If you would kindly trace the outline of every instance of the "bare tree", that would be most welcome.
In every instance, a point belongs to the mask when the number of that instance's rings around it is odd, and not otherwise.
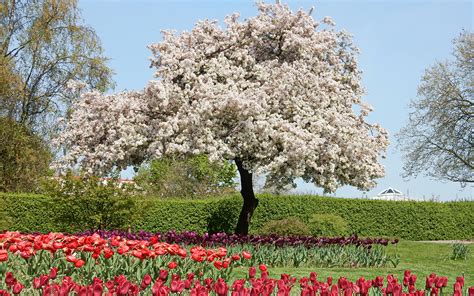
[[[398,133],[398,140],[404,154],[404,177],[415,176],[421,173],[437,179],[458,182],[464,186],[468,183],[474,182],[474,105],[473,95],[474,79],[474,34],[467,32],[462,32],[458,38],[454,40],[454,60],[437,63],[426,70],[418,90],[418,98],[409,104],[412,110],[409,116],[409,123]]]

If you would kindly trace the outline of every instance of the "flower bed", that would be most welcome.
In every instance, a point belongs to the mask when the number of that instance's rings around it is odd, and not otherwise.
[[[162,268],[156,279],[146,273],[139,282],[130,281],[123,275],[119,275],[107,280],[96,277],[88,284],[80,284],[69,276],[58,277],[58,268],[52,268],[48,274],[43,274],[24,285],[11,272],[7,272],[4,281],[6,286],[5,290],[0,290],[0,295],[6,295],[36,292],[40,295],[91,295],[95,296],[106,295],[158,295],[163,296],[172,294],[177,295],[190,295],[197,296],[214,295],[223,296],[227,295],[242,296],[260,295],[265,296],[273,295],[282,296],[298,294],[304,296],[318,295],[322,296],[357,295],[364,296],[369,295],[416,296],[429,295],[434,296],[451,293],[455,296],[474,296],[474,286],[469,288],[464,287],[464,277],[456,277],[452,290],[448,288],[448,278],[432,274],[426,278],[425,287],[416,287],[417,276],[406,269],[401,283],[392,275],[386,276],[386,284],[384,277],[378,276],[372,280],[361,277],[355,282],[348,281],[345,277],[340,277],[336,282],[331,276],[324,280],[318,280],[317,273],[311,272],[308,277],[298,279],[287,274],[281,274],[279,279],[271,278],[268,273],[265,265],[259,265],[260,277],[256,277],[257,271],[255,267],[250,267],[247,278],[236,280],[231,284],[222,278],[203,277],[192,272],[183,277],[175,273],[171,274],[168,270]]]
[[[360,238],[356,235],[352,235],[347,237],[324,237],[302,236],[257,235],[244,235],[220,233],[211,234],[205,233],[201,235],[193,231],[189,231],[178,233],[174,231],[152,233],[144,231],[140,231],[136,233],[131,233],[119,230],[92,230],[75,234],[79,236],[89,236],[93,234],[97,234],[104,238],[112,238],[118,236],[135,240],[149,240],[153,237],[157,237],[160,241],[179,244],[208,246],[221,245],[239,245],[250,244],[255,246],[260,245],[273,245],[279,247],[295,246],[316,247],[322,247],[332,245],[350,245],[365,246],[380,245],[387,246],[389,243],[394,244],[398,244],[398,239],[390,240],[386,238]]]
[[[167,295],[171,293],[181,293],[195,295],[288,295],[297,293],[303,295],[351,295],[386,294],[399,295],[403,292],[419,295],[429,294],[436,295],[448,286],[448,279],[433,274],[427,278],[424,289],[416,288],[416,276],[407,271],[401,283],[391,275],[387,276],[387,282],[380,276],[372,280],[361,278],[354,283],[342,277],[335,282],[330,278],[320,281],[315,273],[311,273],[309,277],[299,279],[283,274],[276,278],[270,278],[264,256],[257,260],[260,249],[251,251],[243,249],[247,244],[229,247],[212,247],[195,245],[189,248],[161,241],[155,235],[146,240],[128,239],[117,235],[106,239],[97,234],[86,236],[73,236],[60,233],[38,234],[22,234],[18,232],[0,233],[0,295],[17,294],[21,293],[47,295]],[[468,290],[464,286],[464,278],[458,277],[453,285],[455,295],[468,295]],[[232,280],[232,269],[250,266],[248,276],[242,279]],[[260,268],[260,276],[257,275],[256,265]],[[265,254],[270,261],[273,256]],[[470,293],[474,293],[474,288],[469,288]],[[299,251],[308,250],[305,246]]]
[[[397,266],[400,260],[398,255],[387,256],[384,246],[391,244],[397,244],[398,240],[389,240],[385,238],[359,238],[355,235],[347,237],[328,237],[294,236],[289,237],[274,235],[261,236],[253,235],[240,235],[220,233],[212,234],[207,233],[200,235],[195,232],[186,232],[178,233],[174,231],[151,233],[143,231],[135,233],[130,233],[123,231],[112,231],[100,230],[96,232],[89,231],[76,234],[80,236],[89,236],[93,234],[98,234],[103,238],[109,239],[118,236],[134,240],[143,240],[147,241],[153,238],[163,242],[185,246],[191,246],[195,245],[211,247],[224,246],[232,253],[239,253],[245,250],[250,251],[255,255],[245,265],[249,266],[264,263],[270,266],[289,267],[370,267]]]

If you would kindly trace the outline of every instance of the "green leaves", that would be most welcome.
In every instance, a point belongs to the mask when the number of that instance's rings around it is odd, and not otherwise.
[[[150,195],[165,198],[195,198],[212,195],[215,195],[233,191],[235,186],[234,179],[236,176],[236,168],[234,164],[228,161],[220,162],[211,162],[207,155],[201,154],[182,158],[174,157],[170,157],[154,160],[144,165],[139,169],[138,174],[134,179],[141,188],[145,191],[145,195],[150,196]]]

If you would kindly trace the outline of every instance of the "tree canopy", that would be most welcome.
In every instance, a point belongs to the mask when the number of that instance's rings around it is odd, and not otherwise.
[[[0,2],[0,75],[0,116],[5,116],[19,123],[27,126],[35,132],[43,136],[48,134],[56,127],[55,122],[58,117],[64,115],[70,104],[72,99],[65,90],[68,80],[82,80],[88,87],[104,91],[111,86],[111,71],[106,64],[106,59],[103,55],[99,40],[93,29],[83,24],[77,5],[77,0],[7,0]]]
[[[34,134],[26,127],[8,118],[0,117],[0,155],[0,192],[5,191],[30,192],[38,190],[40,179],[50,173],[49,166],[52,156],[46,144],[41,138]]]
[[[399,132],[398,139],[405,157],[404,166],[405,176],[415,176],[421,173],[437,179],[446,180],[463,184],[474,182],[474,99],[473,95],[474,77],[474,34],[464,31],[454,42],[454,59],[450,61],[438,62],[425,71],[418,89],[418,98],[412,101],[410,105],[411,111],[408,124]]]

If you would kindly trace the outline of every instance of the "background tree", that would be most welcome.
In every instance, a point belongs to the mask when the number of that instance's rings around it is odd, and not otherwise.
[[[347,33],[334,31],[331,19],[325,18],[323,27],[304,11],[292,12],[287,6],[259,4],[259,15],[239,23],[237,14],[226,18],[226,28],[220,28],[216,22],[206,20],[198,22],[192,31],[176,35],[166,31],[162,42],[150,46],[154,56],[151,66],[156,67],[156,81],[151,81],[142,92],[132,92],[104,95],[97,91],[85,93],[75,106],[66,130],[57,141],[69,147],[67,155],[58,162],[58,167],[70,167],[79,162],[88,173],[106,173],[115,167],[122,168],[148,159],[161,158],[167,155],[190,155],[207,154],[211,160],[234,160],[240,174],[243,204],[236,229],[236,233],[248,233],[250,219],[258,203],[253,191],[252,173],[266,173],[266,182],[280,186],[294,183],[296,177],[331,191],[342,185],[352,185],[364,190],[374,185],[374,179],[383,176],[385,170],[377,161],[388,145],[386,131],[376,124],[369,124],[364,120],[371,108],[360,101],[363,91],[356,59],[356,49]],[[360,114],[354,112],[354,106],[359,106]]]
[[[235,166],[227,161],[222,163],[214,162],[210,162],[206,155],[195,155],[183,158],[177,157],[166,157],[159,159],[155,159],[141,166],[137,174],[134,178],[138,186],[144,190],[147,195],[155,196],[159,196],[163,198],[175,197],[182,198],[188,198],[207,197],[211,195],[217,195],[234,191],[235,184],[236,170]]]
[[[26,127],[8,118],[0,117],[0,155],[0,192],[3,191],[29,192],[37,190],[42,176],[47,176],[49,172],[49,166],[52,156],[46,143],[39,137],[35,135]]]
[[[404,153],[404,166],[405,176],[415,176],[422,173],[437,179],[459,182],[463,185],[474,182],[474,100],[473,96],[474,78],[474,34],[464,31],[454,42],[454,61],[439,62],[426,70],[418,90],[418,98],[410,103],[411,111],[408,124],[399,132],[398,139]]]
[[[63,116],[73,98],[66,96],[65,88],[67,81],[76,79],[84,82],[91,88],[106,90],[111,84],[111,71],[106,65],[106,59],[103,55],[99,40],[92,28],[83,24],[78,9],[76,0],[6,0],[0,2],[0,64],[1,68],[0,89],[0,116],[4,116],[26,126],[35,133],[44,136],[48,135],[55,126],[55,119],[59,116]]]

